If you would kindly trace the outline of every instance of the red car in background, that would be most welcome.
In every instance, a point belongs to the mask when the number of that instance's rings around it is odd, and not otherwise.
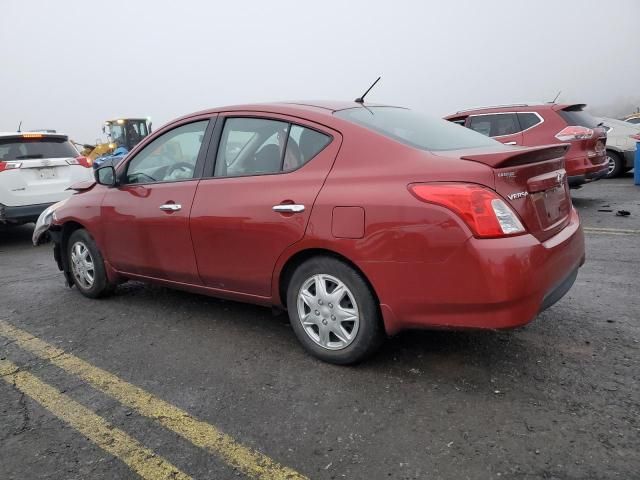
[[[586,104],[563,104],[548,103],[544,104],[520,104],[472,109],[458,112],[444,118],[493,138],[507,145],[536,146],[558,143],[568,143],[570,147],[566,155],[565,163],[570,187],[575,188],[587,182],[594,181],[606,176],[608,169],[608,162],[606,152],[606,130],[594,117],[584,110]]]
[[[163,127],[137,145],[117,167],[106,165],[96,171],[96,181],[75,186],[76,194],[42,213],[34,232],[35,245],[48,236],[54,240],[54,256],[67,281],[88,298],[103,296],[128,279],[147,281],[199,293],[287,309],[295,333],[308,352],[326,361],[341,364],[357,362],[373,352],[386,335],[410,328],[512,328],[526,324],[569,291],[584,260],[584,240],[579,218],[570,201],[564,164],[567,145],[526,148],[507,147],[474,131],[403,108],[346,102],[312,102],[251,105],[213,109],[186,116]]]

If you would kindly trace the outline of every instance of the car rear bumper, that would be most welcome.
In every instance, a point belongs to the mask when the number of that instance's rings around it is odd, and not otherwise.
[[[392,262],[382,262],[366,266],[367,274],[378,294],[387,332],[391,334],[410,328],[455,328],[496,329],[514,328],[529,323],[541,311],[549,307],[565,295],[574,283],[579,268],[584,262],[584,237],[577,212],[573,209],[570,222],[562,231],[545,242],[539,242],[532,234],[502,239],[470,239],[454,254],[439,264],[423,264]]]
[[[53,201],[52,203],[48,203],[32,205],[14,206],[8,206],[0,204],[0,223],[7,223],[9,224],[14,223],[18,224],[23,223],[35,222],[44,210],[54,203]]]
[[[597,180],[606,176],[608,169],[608,163],[606,157],[603,155],[598,157],[589,158],[582,156],[570,158],[566,158],[565,162],[565,166],[567,173],[568,182],[570,187],[576,187],[589,182]]]

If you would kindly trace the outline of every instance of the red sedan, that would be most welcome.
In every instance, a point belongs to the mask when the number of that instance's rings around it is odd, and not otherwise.
[[[34,233],[34,244],[49,236],[55,242],[54,256],[68,283],[90,298],[106,295],[129,278],[210,295],[287,309],[296,337],[310,353],[326,361],[342,364],[357,362],[373,352],[386,336],[408,328],[511,328],[524,325],[568,292],[584,259],[584,239],[578,216],[571,203],[564,166],[565,144],[530,148],[505,146],[477,132],[403,108],[353,103],[312,102],[252,105],[214,109],[185,116],[165,126],[136,146],[118,167],[104,166],[96,171],[96,181],[74,186],[78,193],[42,213]]]

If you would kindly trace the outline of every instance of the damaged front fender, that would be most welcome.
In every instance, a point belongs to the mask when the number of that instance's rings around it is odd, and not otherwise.
[[[49,206],[43,211],[37,219],[32,238],[33,245],[37,246],[50,240],[49,230],[55,217],[56,210],[66,202],[66,199]]]

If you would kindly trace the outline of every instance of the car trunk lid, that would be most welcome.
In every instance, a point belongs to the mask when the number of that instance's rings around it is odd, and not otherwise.
[[[541,241],[547,240],[564,228],[570,220],[571,203],[564,164],[564,156],[567,150],[568,145],[552,145],[529,148],[520,148],[490,153],[462,154],[461,159],[483,163],[494,170],[495,189],[519,216],[527,231]]]

